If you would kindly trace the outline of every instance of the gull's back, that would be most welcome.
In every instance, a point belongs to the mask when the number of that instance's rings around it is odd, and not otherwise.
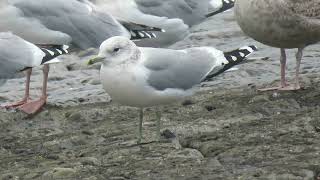
[[[284,0],[280,1],[270,0],[237,0],[235,6],[235,12],[236,18],[240,26],[245,33],[258,41],[271,46],[282,48],[294,48],[303,47],[310,44],[317,43],[320,39],[320,0],[311,0],[307,1],[303,0]]]
[[[205,18],[206,15],[209,11],[209,0],[160,0],[162,1],[154,0],[135,0],[138,5],[139,9],[143,12],[148,14],[152,14],[158,16],[165,16],[169,18],[178,18],[183,19],[184,22],[190,26],[197,24],[203,21],[206,17]]]

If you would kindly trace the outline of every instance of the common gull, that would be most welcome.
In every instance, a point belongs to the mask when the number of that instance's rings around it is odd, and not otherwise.
[[[229,52],[223,52],[212,47],[198,47],[181,50],[176,50],[157,48],[144,48],[136,46],[132,41],[124,37],[112,37],[101,44],[99,53],[96,58],[89,60],[88,64],[93,64],[98,62],[102,62],[100,73],[100,77],[104,88],[113,100],[125,105],[136,107],[140,108],[140,114],[138,144],[141,142],[142,132],[143,108],[146,107],[163,105],[178,101],[187,96],[193,95],[194,87],[204,81],[207,81],[238,64],[244,61],[246,57],[256,50],[256,46],[248,46]],[[160,138],[160,118],[157,119],[158,135]]]

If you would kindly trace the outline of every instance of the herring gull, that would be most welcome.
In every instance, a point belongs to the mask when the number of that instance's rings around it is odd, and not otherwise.
[[[164,47],[172,44],[185,38],[189,33],[189,27],[202,22],[209,16],[211,16],[233,7],[233,0],[193,0],[189,1],[183,0],[165,0],[161,1],[155,0],[123,0],[119,1],[109,0],[90,0],[95,4],[97,9],[103,12],[107,12],[113,15],[117,19],[124,20],[153,27],[161,28],[165,30],[165,33],[156,33],[158,38],[148,39],[144,39],[136,44],[140,45],[138,46]]]
[[[21,110],[28,114],[32,114],[37,112],[46,102],[47,96],[47,83],[49,68],[49,64],[59,62],[59,60],[55,58],[68,52],[68,46],[64,45],[41,46],[37,46],[11,33],[7,32],[0,32],[0,80],[8,79],[14,77],[15,73],[25,71],[27,76],[26,81],[25,93],[24,98],[20,101],[12,104],[1,106],[7,108],[17,107]],[[30,100],[29,95],[30,79],[33,67],[39,66],[44,65],[43,72],[43,80],[42,93],[41,97],[37,100],[33,101]]]
[[[280,86],[262,89],[262,91],[269,90],[300,90],[299,75],[300,64],[303,56],[303,50],[306,46],[320,42],[320,0],[280,0],[282,1],[274,0],[236,0],[235,7],[235,13],[238,24],[247,35],[260,42],[270,46],[280,48],[281,55],[280,59],[281,71],[281,81]],[[296,54],[296,62],[295,81],[294,85],[287,84],[285,76],[286,74],[286,49],[291,49],[296,47],[298,50]]]

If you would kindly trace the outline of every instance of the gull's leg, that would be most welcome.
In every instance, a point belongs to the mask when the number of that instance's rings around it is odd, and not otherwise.
[[[281,89],[279,90],[298,90],[302,87],[300,87],[299,79],[300,67],[303,54],[303,49],[305,48],[298,48],[298,50],[296,54],[296,65],[295,78],[295,82],[294,86],[288,86]]]
[[[286,72],[286,58],[287,60],[285,49],[282,48],[280,49],[281,53],[280,61],[281,71],[281,82],[280,86],[268,88],[261,89],[257,89],[260,91],[264,91],[277,90],[281,90],[287,87],[289,85],[287,85],[285,76]]]
[[[28,100],[30,100],[29,96],[30,96],[29,92],[30,88],[30,80],[32,72],[32,68],[25,70],[26,75],[25,88],[25,93],[24,98],[20,101],[7,105],[1,107],[8,108],[14,108],[22,105],[26,103],[27,103]]]
[[[139,111],[139,119],[138,134],[138,138],[137,143],[140,144],[141,143],[142,135],[142,130],[143,116],[143,108],[140,108]]]
[[[45,64],[43,68],[43,81],[42,94],[39,100],[29,102],[19,107],[19,109],[28,114],[33,114],[37,112],[46,104],[47,96],[47,87],[48,77],[49,69],[50,69],[48,64]]]
[[[157,124],[157,135],[158,141],[160,141],[161,135],[161,113],[159,109],[158,108],[156,112]]]

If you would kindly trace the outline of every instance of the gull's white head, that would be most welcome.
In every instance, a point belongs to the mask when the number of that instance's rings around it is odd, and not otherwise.
[[[120,36],[116,36],[110,38],[106,40],[101,44],[99,53],[97,57],[89,61],[88,64],[93,64],[97,62],[101,62],[104,64],[111,64],[115,65],[119,64],[128,63],[135,61],[140,57],[140,51],[138,47],[131,41],[128,38]]]

